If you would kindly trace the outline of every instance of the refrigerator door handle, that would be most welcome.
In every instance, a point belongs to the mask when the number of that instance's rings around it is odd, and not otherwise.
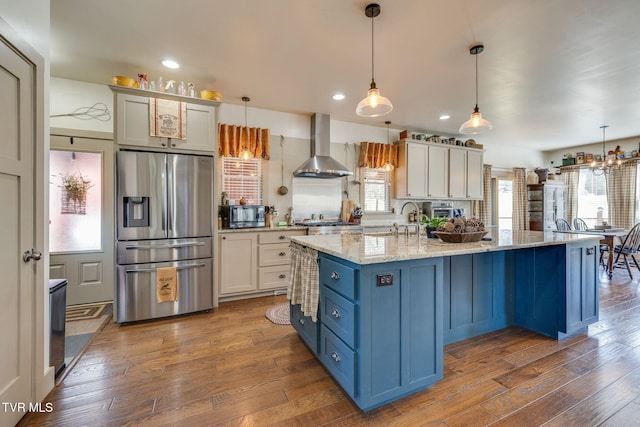
[[[156,272],[157,268],[139,268],[137,269],[128,269],[127,268],[126,273],[133,273],[152,272]],[[203,262],[199,264],[192,264],[181,266],[176,267],[176,270],[182,270],[196,268],[202,268],[206,266]]]
[[[125,246],[125,250],[148,250],[157,249],[178,248],[200,246],[205,246],[205,242],[187,242],[185,243],[181,243],[162,245],[129,245]]]

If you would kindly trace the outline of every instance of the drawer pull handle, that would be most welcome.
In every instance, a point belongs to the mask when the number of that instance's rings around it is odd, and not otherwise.
[[[339,274],[335,271],[333,271],[330,276],[333,280],[339,280],[340,278]]]
[[[280,274],[279,277],[281,279],[285,279],[286,277],[287,276],[283,273],[284,274]]]
[[[341,360],[339,356],[336,352],[334,352],[331,354],[331,358],[337,363],[339,363]]]
[[[336,309],[334,308],[331,313],[331,316],[335,317],[336,319],[340,319],[341,317],[341,316],[340,312]]]
[[[285,256],[286,254],[286,252],[281,252],[280,251],[279,256]]]
[[[299,321],[300,324],[303,325],[305,324],[305,320],[304,318],[300,318]]]
[[[278,238],[281,240],[287,239],[286,238],[286,236],[282,235],[281,234]]]

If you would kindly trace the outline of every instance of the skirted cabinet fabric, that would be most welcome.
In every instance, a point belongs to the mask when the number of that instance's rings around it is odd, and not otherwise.
[[[269,150],[270,134],[269,129],[253,128],[248,127],[224,124],[219,124],[218,128],[219,134],[219,155],[226,157],[239,157],[242,150],[246,147],[252,154],[254,158],[261,158],[267,160],[269,159]]]
[[[290,264],[290,280],[287,292],[287,297],[291,302],[292,305],[300,304],[302,313],[306,316],[310,316],[313,322],[317,322],[317,316],[319,296],[318,263],[318,251],[301,245],[294,242],[290,242],[291,263]]]

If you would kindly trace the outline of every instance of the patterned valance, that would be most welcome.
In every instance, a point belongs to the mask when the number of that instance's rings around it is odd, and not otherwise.
[[[382,168],[388,161],[395,167],[397,167],[397,146],[392,144],[388,144],[369,142],[360,142],[360,150],[359,167],[377,168]]]
[[[251,128],[240,126],[223,124],[219,124],[218,128],[219,136],[219,155],[226,157],[239,157],[241,152],[244,147],[248,147],[255,158],[269,159],[269,144],[270,134],[269,129]]]

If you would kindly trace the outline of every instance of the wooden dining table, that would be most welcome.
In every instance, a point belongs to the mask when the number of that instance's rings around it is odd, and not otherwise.
[[[588,234],[593,235],[602,235],[603,237],[599,243],[608,245],[609,249],[609,255],[607,261],[608,275],[610,280],[612,278],[613,270],[615,239],[616,237],[622,240],[630,232],[622,228],[612,228],[608,229],[594,229],[580,230],[554,231],[560,233]]]

